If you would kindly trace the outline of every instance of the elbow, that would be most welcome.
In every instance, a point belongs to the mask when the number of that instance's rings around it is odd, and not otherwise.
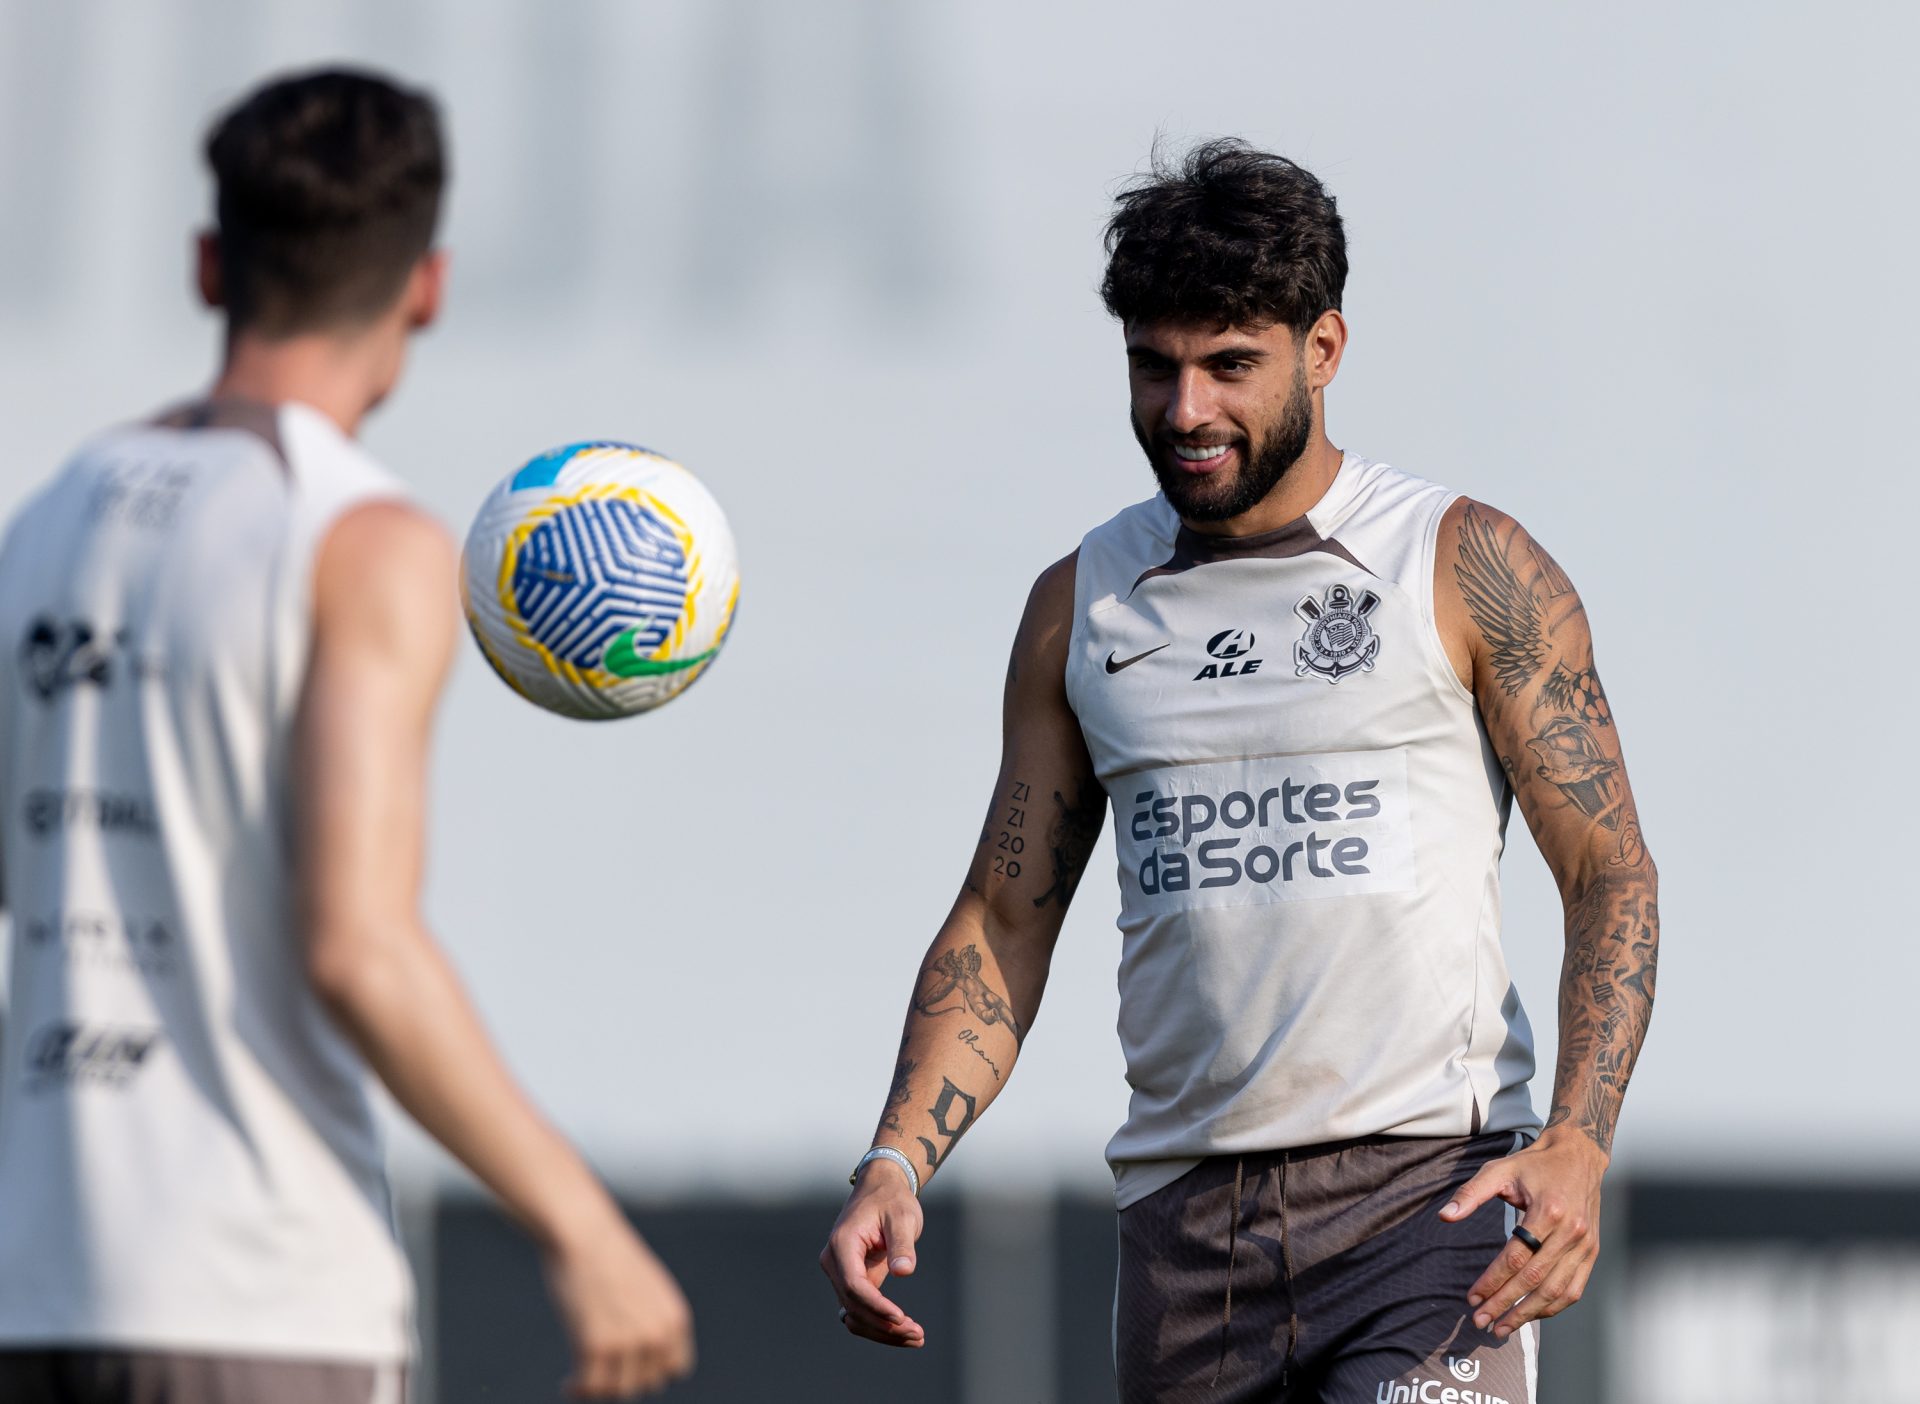
[[[390,1000],[403,979],[403,950],[399,932],[392,928],[380,929],[370,924],[324,925],[309,933],[304,964],[308,982],[327,1011],[349,1023],[359,1023],[366,1010]]]
[[[1573,902],[1599,888],[1614,893],[1641,892],[1650,900],[1658,890],[1658,870],[1652,854],[1641,839],[1637,827],[1631,827],[1624,836],[1597,828],[1592,839],[1561,860],[1551,862],[1557,886],[1563,897]]]

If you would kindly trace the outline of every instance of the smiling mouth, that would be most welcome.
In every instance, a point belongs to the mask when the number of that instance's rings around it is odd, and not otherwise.
[[[1233,441],[1214,444],[1188,444],[1166,441],[1175,460],[1184,468],[1191,470],[1206,471],[1222,465],[1234,447]]]

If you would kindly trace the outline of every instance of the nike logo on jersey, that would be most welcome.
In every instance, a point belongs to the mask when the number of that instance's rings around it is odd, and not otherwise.
[[[1123,660],[1118,660],[1115,654],[1110,653],[1105,665],[1108,674],[1114,674],[1136,663],[1169,646],[1169,642]]]

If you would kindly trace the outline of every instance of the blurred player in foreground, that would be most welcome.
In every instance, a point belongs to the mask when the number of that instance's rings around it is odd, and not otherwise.
[[[1447,1398],[1482,1404],[1534,1401],[1537,1322],[1579,1298],[1597,1250],[1601,1183],[1621,1102],[1651,1011],[1657,932],[1655,885],[1579,596],[1549,554],[1507,515],[1330,444],[1324,402],[1346,346],[1344,232],[1332,198],[1304,168],[1233,142],[1206,144],[1123,193],[1109,229],[1105,301],[1125,332],[1134,429],[1162,491],[1095,530],[1037,581],[1015,640],[1005,693],[1003,766],[966,882],[926,958],[876,1139],[822,1256],[851,1332],[884,1344],[918,1346],[923,1330],[879,1290],[888,1273],[911,1273],[922,1219],[915,1195],[1002,1088],[1037,1012],[1061,919],[1112,801],[1122,891],[1121,1034],[1133,1096],[1128,1120],[1109,1146],[1121,1215],[1115,1352],[1123,1400],[1383,1402]],[[1559,1071],[1544,1131],[1530,1107],[1531,1035],[1501,955],[1498,868],[1510,799],[1516,796],[1566,900]]]
[[[419,913],[431,723],[457,636],[454,546],[354,440],[360,421],[399,381],[410,334],[435,320],[446,266],[432,244],[446,168],[432,102],[371,75],[334,70],[271,83],[226,115],[207,145],[218,188],[218,231],[203,238],[198,279],[208,302],[227,310],[226,361],[208,397],[91,441],[19,515],[0,554],[0,808],[4,818],[4,897],[13,919],[11,1002],[0,1059],[0,1399],[16,1404],[366,1404],[400,1399],[411,1340],[411,1285],[394,1229],[367,1069],[537,1238],[578,1360],[572,1393],[606,1399],[657,1387],[691,1368],[691,1316],[679,1290],[587,1168],[513,1083]]]

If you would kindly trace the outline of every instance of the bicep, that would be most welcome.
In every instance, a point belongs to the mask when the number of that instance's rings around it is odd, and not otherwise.
[[[1010,659],[1003,709],[1001,764],[962,895],[984,903],[992,916],[1007,926],[1038,931],[1049,937],[1056,933],[1103,825],[1107,802],[1065,691],[1064,675],[1072,617],[1072,557],[1044,573],[1030,598]]]
[[[1596,664],[1590,622],[1575,585],[1548,552],[1514,520],[1470,501],[1449,514],[1448,550],[1438,584],[1443,605],[1450,603],[1471,661],[1472,687],[1492,744],[1538,845],[1562,882],[1597,865],[1639,865],[1644,851],[1618,730]]]
[[[313,646],[303,689],[295,739],[296,851],[303,928],[309,942],[373,930],[414,912],[420,882],[426,813],[426,771],[432,718],[457,634],[451,604],[454,577],[451,551],[438,529],[403,507],[383,506],[355,511],[332,530],[316,563]]]

